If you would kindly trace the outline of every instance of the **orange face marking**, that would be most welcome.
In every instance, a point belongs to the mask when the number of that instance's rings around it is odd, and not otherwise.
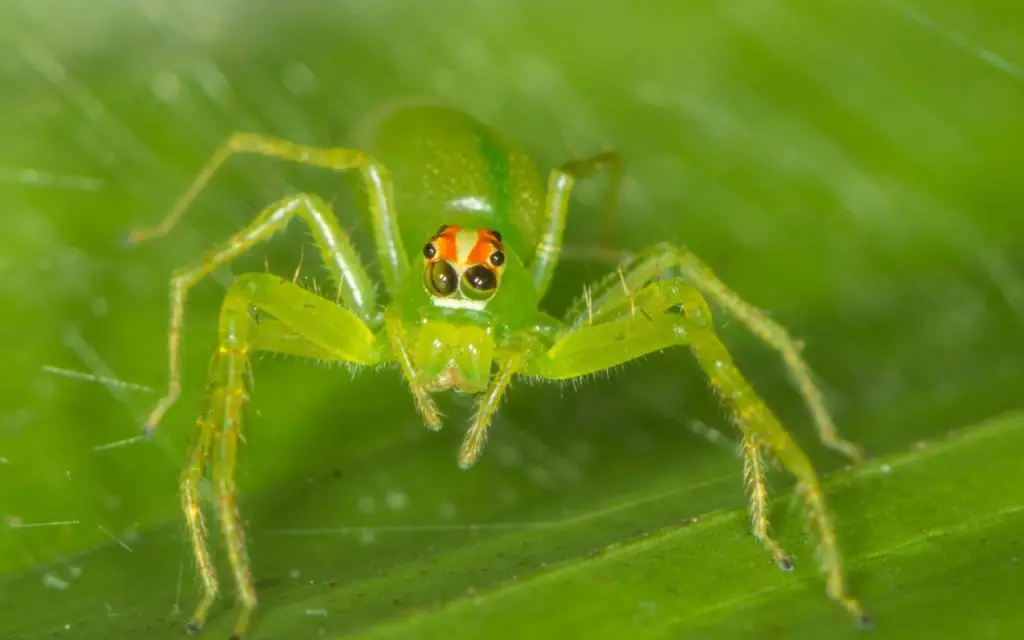
[[[424,262],[423,283],[435,306],[482,311],[498,288],[504,268],[505,259],[499,233],[488,229],[467,229],[452,225],[443,225],[423,248]]]
[[[469,252],[468,256],[467,263],[472,264],[483,264],[489,267],[493,267],[488,260],[493,252],[501,250],[501,244],[495,235],[494,232],[486,229],[477,229],[475,242]]]
[[[444,225],[431,240],[436,249],[435,255],[429,259],[430,262],[445,261],[449,262],[460,271],[470,266],[478,264],[482,265],[493,271],[500,270],[489,260],[495,252],[503,252],[503,247],[498,233],[488,229],[467,229],[454,225]]]
[[[434,260],[444,260],[458,265],[458,252],[457,237],[462,227],[450,225],[445,225],[433,239],[437,252]]]

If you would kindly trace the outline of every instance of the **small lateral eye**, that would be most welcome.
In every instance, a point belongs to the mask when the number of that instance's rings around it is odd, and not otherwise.
[[[433,259],[437,254],[437,250],[435,246],[432,242],[428,242],[423,248],[423,254],[426,259]]]
[[[502,242],[502,237],[501,233],[495,230],[491,230],[491,233],[494,238],[496,242]]]
[[[499,267],[503,265],[505,261],[505,256],[503,252],[499,251],[495,251],[490,255],[489,260],[491,264],[495,267]]]

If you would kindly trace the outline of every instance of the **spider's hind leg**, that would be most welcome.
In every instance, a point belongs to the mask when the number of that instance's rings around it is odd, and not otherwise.
[[[638,256],[617,275],[599,282],[585,304],[574,305],[565,321],[570,329],[546,355],[529,364],[528,369],[538,369],[549,377],[563,377],[568,372],[578,375],[672,345],[689,345],[712,388],[720,395],[742,435],[753,532],[783,570],[791,567],[790,557],[769,534],[768,503],[763,454],[772,453],[786,470],[794,476],[813,533],[817,539],[817,557],[826,581],[827,594],[863,623],[867,621],[859,603],[847,591],[838,544],[818,477],[806,455],[741,373],[715,329],[705,294],[760,335],[765,326],[776,327],[755,309],[731,292],[690,254],[663,244]],[[800,357],[794,356],[799,365],[790,372],[800,381],[811,385],[810,404],[822,402]],[[786,341],[769,343],[793,357],[795,347]],[[823,435],[833,428],[830,419],[817,423]],[[672,334],[657,336],[665,325],[674,326]],[[772,335],[786,335],[780,328]],[[670,275],[677,269],[682,277]],[[814,408],[825,410],[822,403]]]
[[[683,276],[701,295],[720,307],[758,337],[781,356],[791,378],[810,412],[820,439],[824,445],[842,454],[856,462],[862,461],[865,455],[859,446],[840,437],[834,422],[827,408],[821,391],[813,380],[809,367],[800,354],[801,346],[785,329],[757,308],[732,291],[693,253],[665,244],[655,249],[655,265],[661,260],[677,268]]]
[[[614,275],[600,281],[592,291],[595,318],[585,318],[583,305],[576,303],[565,320],[574,327],[585,320],[600,320],[598,316],[618,313],[621,308],[634,294],[639,295],[646,284],[667,274],[676,274],[698,297],[692,298],[700,306],[699,310],[710,322],[707,301],[715,304],[745,327],[781,356],[788,373],[810,412],[822,443],[855,461],[863,460],[863,453],[857,445],[841,438],[827,408],[821,391],[815,383],[809,367],[800,354],[801,348],[799,342],[793,339],[783,327],[730,289],[693,253],[664,242],[634,256],[624,267],[620,287]],[[713,327],[708,323],[707,328],[713,333]]]
[[[779,567],[788,570],[792,567],[790,558],[769,534],[768,504],[762,451],[771,452],[796,479],[798,492],[805,506],[809,523],[817,540],[817,556],[820,567],[825,576],[827,594],[863,624],[868,620],[858,601],[849,595],[844,576],[838,543],[816,472],[805,454],[777,418],[744,377],[714,329],[708,304],[699,291],[686,282],[669,280],[651,286],[656,289],[665,288],[666,297],[680,303],[684,313],[699,330],[692,338],[691,348],[711,385],[725,402],[735,423],[743,434],[744,456],[750,500],[750,513],[753,532],[771,554]]]
[[[354,312],[306,290],[290,281],[271,274],[251,273],[237,277],[229,288],[221,309],[218,348],[211,360],[205,397],[206,403],[181,481],[182,506],[186,517],[198,571],[203,583],[203,595],[187,627],[192,633],[201,629],[219,590],[206,540],[206,529],[200,509],[199,484],[205,469],[209,467],[218,518],[237,592],[239,608],[232,637],[237,640],[244,636],[257,603],[257,596],[248,558],[243,523],[238,511],[235,476],[239,444],[241,440],[245,406],[249,398],[250,354],[255,350],[282,353],[323,360],[343,361],[356,365],[374,364],[380,360],[380,355],[373,332]],[[266,314],[258,316],[250,312],[253,307]]]
[[[210,608],[218,597],[219,590],[216,573],[207,542],[207,530],[201,504],[200,487],[209,459],[209,451],[214,429],[211,422],[208,408],[204,408],[197,421],[196,431],[190,446],[186,465],[180,474],[179,487],[182,510],[185,515],[187,529],[194,553],[196,568],[202,583],[202,597],[193,615],[189,620],[187,630],[189,634],[197,634],[204,624]],[[211,371],[216,363],[211,362]]]
[[[250,335],[254,324],[246,301],[239,296],[228,295],[221,312],[219,345],[210,362],[205,399],[206,407],[198,421],[198,426],[180,482],[181,500],[194,553],[197,570],[202,582],[202,597],[187,625],[187,631],[192,634],[200,632],[219,591],[217,579],[207,541],[207,531],[201,510],[199,486],[205,470],[209,468],[215,496],[215,509],[238,591],[239,609],[232,638],[242,638],[257,602],[256,592],[246,549],[244,531],[237,506],[235,476],[238,446],[248,394]]]
[[[298,194],[286,197],[263,209],[256,219],[242,230],[213,249],[196,264],[177,270],[171,281],[171,310],[168,333],[168,357],[169,379],[167,392],[151,410],[146,419],[144,430],[146,434],[151,434],[169,409],[178,399],[181,389],[181,370],[180,355],[186,298],[191,289],[212,272],[229,263],[247,250],[267,240],[285,228],[291,219],[298,217],[308,226],[325,264],[340,292],[339,296],[347,307],[364,320],[370,320],[376,313],[375,294],[369,277],[346,234],[342,231],[333,213],[321,197],[310,194]]]

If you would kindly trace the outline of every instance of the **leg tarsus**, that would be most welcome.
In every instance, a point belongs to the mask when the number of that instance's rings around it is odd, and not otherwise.
[[[783,553],[783,557],[776,559],[776,564],[782,571],[787,572],[792,572],[794,569],[794,565],[792,557],[780,549]]]
[[[788,572],[793,570],[793,557],[783,549],[780,543],[770,535],[769,512],[769,505],[765,469],[761,446],[753,435],[746,433],[743,438],[744,473],[750,500],[749,509],[753,535],[771,555],[774,562],[781,570]]]
[[[487,439],[487,430],[505,392],[512,378],[518,371],[523,358],[521,354],[517,354],[506,360],[495,375],[488,390],[480,398],[474,418],[461,446],[459,456],[459,463],[461,468],[468,469],[479,459]]]
[[[182,509],[185,515],[186,525],[192,546],[196,570],[202,582],[202,595],[188,624],[189,633],[197,633],[203,627],[210,609],[218,596],[218,580],[207,542],[207,530],[202,511],[199,486],[210,458],[210,447],[213,437],[213,428],[211,422],[212,404],[203,411],[197,423],[197,431],[190,449],[188,461],[180,476],[179,487]],[[210,371],[215,371],[219,354],[214,356]]]
[[[797,490],[805,503],[811,528],[818,539],[817,553],[820,569],[825,576],[827,595],[850,613],[859,623],[868,618],[858,600],[852,598],[849,594],[845,579],[834,530],[824,502],[824,496],[814,476],[802,478],[799,474],[795,474],[799,482]]]
[[[850,441],[838,437],[835,431],[830,432],[819,429],[819,438],[824,445],[829,448],[842,454],[855,463],[859,463],[864,461],[866,456],[862,447]]]

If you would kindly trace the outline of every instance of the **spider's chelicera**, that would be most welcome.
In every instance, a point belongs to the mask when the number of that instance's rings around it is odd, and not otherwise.
[[[220,314],[219,345],[210,363],[206,397],[180,483],[181,500],[204,593],[188,625],[194,631],[202,627],[219,590],[201,509],[200,483],[205,473],[213,475],[218,519],[236,584],[240,607],[233,637],[242,638],[257,602],[233,482],[253,352],[267,351],[364,366],[392,363],[401,372],[426,427],[439,430],[443,421],[432,394],[448,390],[479,394],[459,455],[460,465],[468,468],[479,458],[500,401],[516,377],[553,381],[579,379],[663,349],[688,346],[740,431],[753,533],[781,569],[792,569],[792,560],[769,530],[765,462],[772,454],[794,478],[813,533],[829,596],[859,619],[865,619],[859,603],[848,594],[834,531],[817,476],[807,457],[739,370],[713,326],[710,301],[779,352],[826,445],[856,458],[857,447],[840,439],[797,345],[785,330],[725,286],[697,256],[676,244],[656,243],[589,286],[560,320],[540,308],[559,258],[571,191],[576,181],[599,170],[612,174],[611,203],[618,199],[619,156],[609,152],[569,162],[551,171],[548,191],[524,150],[482,123],[457,111],[431,105],[399,108],[380,118],[371,143],[373,154],[357,149],[308,147],[256,134],[235,133],[224,143],[160,226],[131,234],[134,242],[168,233],[219,166],[233,153],[250,153],[359,174],[367,195],[366,207],[387,300],[378,298],[378,288],[328,204],[318,196],[305,193],[287,196],[263,209],[247,227],[209,252],[203,261],[176,272],[172,279],[168,390],[148,415],[146,429],[152,431],[180,394],[180,345],[187,292],[200,280],[298,219],[309,229],[335,288],[324,297],[273,273],[248,273],[238,276],[228,289]]]

